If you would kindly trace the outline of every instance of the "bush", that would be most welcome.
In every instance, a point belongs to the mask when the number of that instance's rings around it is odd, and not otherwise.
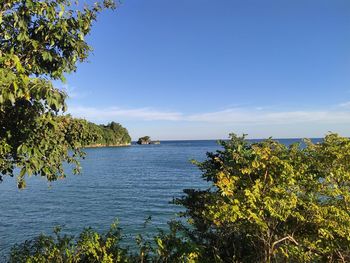
[[[76,239],[74,236],[64,235],[60,235],[60,228],[56,228],[54,232],[54,236],[41,235],[36,238],[19,245],[15,245],[11,250],[10,257],[10,263],[18,263],[25,262],[36,263],[53,262],[57,263],[66,262],[72,263],[81,262],[101,262],[105,263],[120,262],[129,262],[127,254],[127,250],[120,247],[121,234],[117,224],[112,224],[111,228],[105,235],[101,235],[89,228],[85,229]]]
[[[56,226],[53,236],[42,235],[18,245],[16,245],[11,249],[9,263],[107,263],[143,263],[147,262],[162,263],[174,263],[185,262],[192,263],[197,262],[197,250],[193,243],[184,237],[179,235],[180,224],[176,222],[169,222],[169,232],[160,231],[152,240],[141,235],[135,237],[137,248],[131,249],[121,245],[122,235],[117,223],[112,224],[111,228],[106,234],[102,235],[96,232],[91,228],[87,228],[77,237],[66,235],[61,235],[61,229]]]
[[[212,183],[212,187],[204,191],[193,190],[185,190],[186,196],[176,202],[187,208],[186,215],[193,228],[188,230],[188,235],[194,243],[201,247],[203,252],[200,262],[255,262],[350,262],[350,256],[350,140],[334,134],[328,134],[322,142],[315,144],[307,140],[304,147],[297,143],[288,147],[271,139],[256,143],[249,143],[245,138],[232,135],[230,141],[222,142],[223,150],[208,154],[207,160],[197,165],[203,172],[203,178]]]

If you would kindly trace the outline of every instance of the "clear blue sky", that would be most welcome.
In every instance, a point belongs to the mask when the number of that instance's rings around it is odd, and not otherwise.
[[[227,138],[229,132],[248,133],[250,137],[259,138],[271,136],[276,137],[321,137],[330,130],[350,137],[350,0],[344,0],[243,0],[176,0],[124,0],[117,10],[104,12],[97,21],[88,40],[94,50],[89,59],[89,63],[81,64],[76,73],[68,76],[66,85],[70,98],[68,102],[69,110],[74,116],[83,117],[97,123],[116,121],[126,126],[134,139],[143,135],[149,135],[155,139],[210,139]]]

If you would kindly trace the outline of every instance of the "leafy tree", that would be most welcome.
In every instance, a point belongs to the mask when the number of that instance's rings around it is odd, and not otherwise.
[[[112,122],[106,125],[107,126],[102,125],[102,128],[111,130],[113,135],[112,138],[112,144],[127,144],[131,142],[131,138],[128,133],[127,129],[125,128],[121,125],[118,123]]]
[[[114,3],[108,0],[89,6],[81,7],[78,3],[72,4],[70,0],[2,0],[0,4],[0,174],[0,180],[6,175],[13,176],[17,166],[20,170],[18,177],[18,187],[25,187],[24,176],[33,174],[44,176],[51,181],[64,176],[62,165],[64,161],[74,163],[78,169],[77,158],[84,154],[78,148],[91,142],[94,136],[88,132],[87,123],[81,120],[75,120],[68,116],[58,117],[59,113],[66,110],[65,100],[66,94],[53,86],[51,80],[64,80],[64,74],[75,71],[77,62],[85,61],[91,49],[83,38],[90,32],[92,23],[96,20],[97,14],[104,8],[114,8]]]
[[[106,125],[97,125],[93,123],[89,123],[89,131],[97,136],[96,139],[91,145],[107,145],[105,146],[114,145],[121,145],[130,144],[131,140],[131,138],[128,132],[128,130],[118,123],[112,122]]]
[[[335,134],[330,134],[325,137],[323,142],[314,144],[306,140],[306,148],[297,143],[288,147],[271,139],[257,143],[250,143],[242,137],[231,135],[231,141],[221,142],[223,150],[208,154],[208,160],[197,164],[203,172],[203,178],[212,184],[211,188],[204,191],[194,190],[185,190],[186,196],[176,202],[187,208],[186,215],[193,226],[187,230],[187,234],[201,249],[200,262],[350,262],[350,139],[340,137]]]

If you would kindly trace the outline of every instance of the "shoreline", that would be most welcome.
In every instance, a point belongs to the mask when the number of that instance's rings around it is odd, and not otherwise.
[[[94,144],[83,147],[84,148],[96,148],[111,147],[126,147],[131,146],[131,143],[127,143],[129,144],[109,144],[111,145],[103,144]]]

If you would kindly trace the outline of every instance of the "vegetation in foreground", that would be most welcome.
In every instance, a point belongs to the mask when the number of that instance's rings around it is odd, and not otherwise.
[[[310,141],[305,141],[306,145],[294,144],[288,147],[271,139],[256,143],[251,143],[243,138],[231,134],[231,140],[222,142],[223,149],[216,152],[207,154],[207,160],[197,164],[203,172],[203,179],[211,183],[211,187],[205,190],[186,189],[183,198],[174,201],[183,206],[187,209],[183,215],[189,223],[172,222],[168,233],[161,233],[154,238],[154,242],[147,242],[139,238],[139,252],[120,247],[120,233],[118,228],[116,232],[111,231],[102,236],[91,230],[86,230],[77,238],[41,237],[14,247],[11,253],[11,262],[236,262],[350,262],[350,140],[331,133],[325,137],[323,142],[314,144]]]

